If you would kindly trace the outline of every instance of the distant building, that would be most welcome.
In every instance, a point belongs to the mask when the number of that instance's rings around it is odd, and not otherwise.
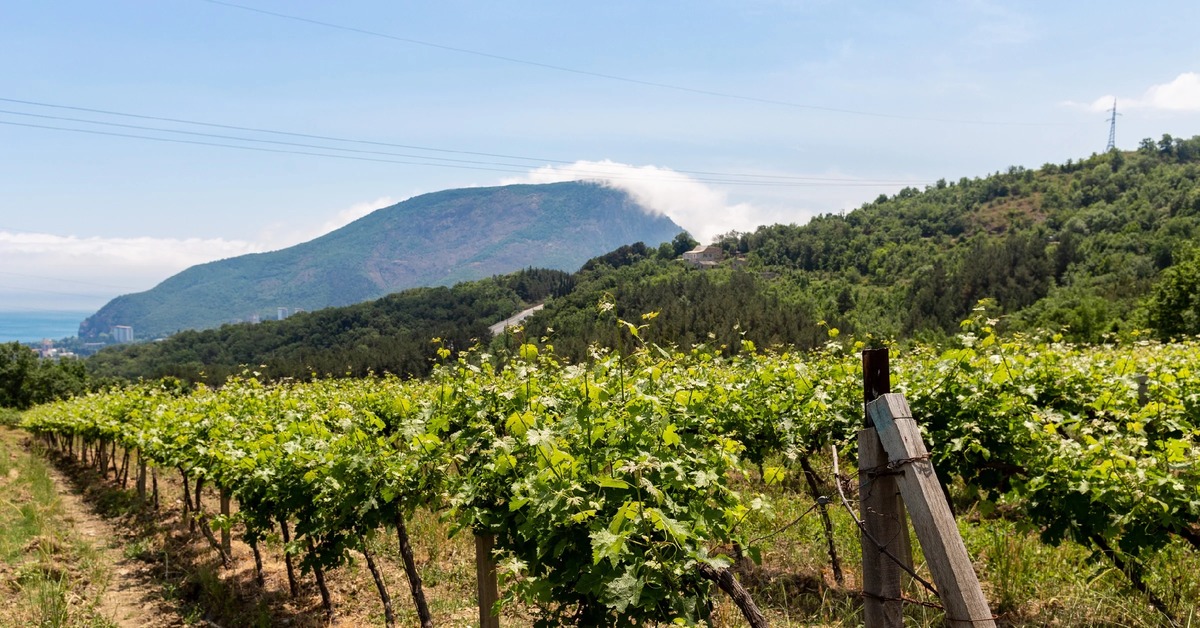
[[[261,321],[260,315],[257,313],[253,313],[250,317],[248,322],[252,324],[259,324]]]
[[[43,339],[39,347],[32,350],[44,359],[58,360],[64,358],[74,358],[78,356],[73,352],[54,346],[53,340],[49,339]]]
[[[130,326],[119,325],[113,327],[111,330],[112,337],[116,343],[124,343],[133,342],[134,338],[133,328]]]
[[[277,320],[283,320],[289,317],[289,309],[286,307],[277,307]]]
[[[712,245],[701,245],[683,254],[683,260],[697,267],[703,268],[715,266],[719,262],[724,259],[725,255],[723,250],[719,247]]]

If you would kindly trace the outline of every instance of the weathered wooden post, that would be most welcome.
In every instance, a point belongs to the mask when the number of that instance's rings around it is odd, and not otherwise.
[[[900,567],[876,542],[883,545],[887,553],[911,561],[907,535],[907,524],[900,504],[895,476],[879,471],[886,468],[888,458],[870,416],[866,411],[866,405],[890,391],[890,373],[888,349],[863,350],[864,428],[858,433],[858,476],[860,488],[860,516],[865,528],[860,535],[862,550],[862,589],[864,597],[864,624],[866,628],[890,628],[903,626]]]
[[[229,519],[231,507],[231,496],[229,490],[222,487],[220,490],[220,514],[223,515],[223,523],[221,531],[221,547],[228,556],[232,557],[231,546],[231,530],[228,519]]]
[[[480,623],[480,628],[499,628],[499,616],[493,613],[493,607],[499,598],[496,566],[492,556],[492,551],[495,539],[494,535],[476,533],[475,537],[477,576],[477,585]]]
[[[137,449],[138,469],[135,484],[140,505],[144,505],[147,495],[147,463],[145,458],[141,449]]]
[[[902,472],[897,476],[900,490],[946,613],[946,620],[949,626],[995,628],[995,622],[982,591],[953,516],[938,481],[918,428],[903,394],[885,394],[867,404],[867,410],[892,467]]]

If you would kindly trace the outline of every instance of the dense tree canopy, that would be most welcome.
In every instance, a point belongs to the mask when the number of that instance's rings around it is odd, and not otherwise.
[[[68,397],[86,390],[88,379],[83,363],[77,359],[66,358],[59,360],[43,359],[30,349],[16,341],[0,345],[0,407],[24,409],[34,405]]]
[[[1162,339],[1200,334],[1200,255],[1165,270],[1155,286],[1149,306],[1149,321]]]
[[[642,313],[660,312],[646,333],[656,342],[686,346],[704,341],[736,350],[744,339],[763,347],[777,344],[808,348],[825,341],[827,329],[879,338],[938,337],[954,332],[981,299],[990,299],[1008,329],[1050,329],[1073,341],[1098,342],[1110,334],[1152,326],[1164,337],[1200,332],[1195,247],[1200,231],[1200,137],[1184,140],[1165,136],[1129,152],[1112,152],[1031,169],[1016,166],[983,178],[940,181],[922,190],[907,188],[846,213],[818,216],[806,225],[768,225],[746,233],[731,232],[717,238],[728,259],[715,269],[696,269],[677,259],[696,242],[685,233],[655,249],[636,242],[590,260],[575,274],[533,270],[458,286],[406,291],[372,303],[305,314],[283,322],[180,334],[163,343],[103,352],[91,362],[95,371],[129,377],[166,375],[219,381],[242,365],[266,365],[270,374],[293,376],[377,372],[417,375],[427,372],[433,352],[429,338],[442,337],[454,350],[489,341],[487,326],[531,304],[547,301],[546,308],[526,321],[523,333],[530,338],[549,337],[562,357],[586,361],[590,345],[617,346],[616,319],[636,322]],[[511,340],[496,339],[497,351]]]

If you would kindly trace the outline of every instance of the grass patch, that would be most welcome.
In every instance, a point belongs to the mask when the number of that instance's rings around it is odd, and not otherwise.
[[[0,606],[0,625],[10,626],[25,625],[44,627],[73,626],[105,627],[114,625],[96,611],[97,605],[108,584],[109,574],[90,545],[75,535],[70,522],[66,520],[55,484],[43,459],[26,451],[20,441],[22,435],[6,427],[0,427],[0,582],[12,594],[7,605]]]
[[[261,544],[267,581],[263,587],[253,582],[252,559],[235,525],[233,570],[221,569],[200,535],[188,534],[179,516],[181,488],[174,474],[161,474],[162,509],[156,513],[140,504],[130,492],[79,468],[75,478],[97,510],[119,521],[124,536],[115,540],[124,559],[145,563],[163,596],[174,601],[185,624],[207,620],[220,625],[262,626],[287,624],[299,628],[325,625],[311,574],[300,574],[300,596],[288,597],[279,534],[272,534]],[[982,517],[963,490],[951,491],[960,510],[959,527],[1000,626],[1128,626],[1149,628],[1169,625],[1110,563],[1095,560],[1090,549],[1071,543],[1049,546],[1019,521],[1019,507],[1000,508],[1000,516]],[[819,488],[832,501],[826,508],[844,580],[836,583],[827,546],[825,527],[804,478],[791,478],[779,485],[766,486],[753,477],[736,479],[735,486],[749,497],[762,492],[769,507],[752,513],[739,525],[749,538],[762,539],[762,563],[739,565],[738,574],[774,626],[860,626],[862,619],[860,533],[830,484]],[[56,518],[54,487],[48,475],[0,448],[0,479],[17,473],[0,495],[16,504],[0,517],[0,551],[5,579],[20,585],[28,612],[19,618],[0,614],[0,625],[91,625],[73,595],[84,578],[87,551],[68,536],[50,531]],[[407,523],[430,606],[438,625],[470,625],[476,622],[474,548],[469,532],[448,539],[449,525],[438,512],[418,511]],[[1184,626],[1200,626],[1200,553],[1178,541],[1146,559],[1148,584],[1163,597]],[[350,564],[327,573],[336,614],[343,625],[383,625],[374,583],[356,554]],[[399,625],[415,625],[416,615],[400,563],[394,532],[381,530],[370,541],[392,596]],[[915,605],[905,606],[905,625],[932,628],[946,625],[942,611]],[[742,616],[724,595],[717,593],[712,625],[717,628],[744,626]],[[529,609],[513,604],[504,609],[502,623],[507,626],[532,626]],[[830,462],[816,457],[812,464],[822,480],[829,480]],[[917,585],[907,583],[905,596],[936,602]],[[916,570],[930,579],[912,532]],[[214,495],[205,495],[206,507],[216,503]]]

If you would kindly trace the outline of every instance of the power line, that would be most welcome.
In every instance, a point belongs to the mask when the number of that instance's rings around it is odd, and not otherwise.
[[[0,97],[0,102],[4,102],[109,115],[140,119],[226,129],[341,142],[383,146],[416,150],[534,161],[562,163],[570,163],[565,161],[551,159],[449,149],[329,136],[233,125],[176,118],[138,114],[93,108]]]
[[[0,114],[5,114],[123,128],[152,131],[248,142],[347,152],[361,154],[378,155],[416,159],[428,159],[456,163],[524,168],[528,165],[475,160],[471,160],[356,149],[236,136],[111,122],[61,116],[55,116],[0,109]],[[881,185],[894,185],[912,183],[908,181],[865,181],[815,177],[797,177],[786,175],[739,174],[670,170],[674,173],[701,174],[724,177],[749,177],[773,179],[846,183],[869,183]],[[737,183],[727,180],[699,179],[707,182],[722,183]],[[593,164],[593,168],[604,164]]]
[[[388,142],[235,125],[170,117],[130,113],[104,109],[0,97],[1,102],[139,119],[275,135],[355,144],[487,157],[554,164],[570,165],[576,162],[567,160],[473,151],[458,150]],[[920,184],[924,182],[908,180],[860,180],[840,178],[793,175],[777,175],[672,169],[671,172],[693,175],[721,177],[792,181],[806,181],[844,184],[899,185]],[[67,118],[20,112],[4,111],[12,114],[106,125],[197,135],[206,135],[192,132]],[[319,147],[327,150],[352,151],[348,149],[334,147]],[[431,156],[406,156],[421,159],[444,159]],[[266,142],[260,139],[237,138],[245,141]],[[503,164],[526,169],[529,165]],[[208,135],[217,138],[230,136]],[[392,153],[380,153],[395,156],[400,156]],[[491,163],[491,162],[469,162],[465,163]]]
[[[60,116],[55,116],[0,109],[0,114],[8,114],[54,120],[100,125],[114,127],[161,132],[239,141],[339,151],[363,154],[383,155],[416,159],[427,159],[450,162],[474,164],[503,165],[517,167],[525,167],[520,164],[500,164],[493,162],[408,154],[317,145],[219,134],[112,122]]]
[[[342,155],[300,150],[282,149],[175,138],[167,138],[135,134],[27,123],[0,120],[0,125],[69,132],[152,141],[234,149],[261,152],[383,163],[451,168],[520,174],[529,174],[527,169],[502,168],[503,164],[497,164],[497,167],[471,165],[455,163],[436,163],[354,155]],[[796,187],[819,186],[864,187],[891,187],[897,183],[878,183],[866,181],[849,181],[842,183],[818,182],[789,182],[753,181],[681,177],[681,179],[705,183],[759,187]],[[588,178],[618,180],[652,180],[648,178],[627,175],[567,168],[567,174]],[[328,147],[314,147],[325,150],[340,150]],[[678,174],[667,169],[663,174]]]
[[[967,125],[1044,127],[1049,126],[1067,126],[1059,123],[1018,122],[959,119],[905,115],[817,105],[696,88],[580,69],[410,38],[263,9],[221,0],[199,0],[206,3],[228,7],[278,18],[420,46],[545,69],[694,94],[801,109],[886,119]]]

